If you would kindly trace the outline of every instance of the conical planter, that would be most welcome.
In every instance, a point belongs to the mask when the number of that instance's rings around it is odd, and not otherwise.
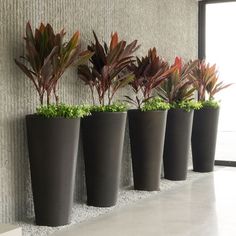
[[[87,195],[87,204],[98,207],[109,207],[115,205],[117,201],[118,192],[119,188],[121,165],[125,128],[127,112],[95,112],[91,115],[82,119],[82,132],[85,168]]]
[[[140,110],[129,110],[128,113],[129,127],[129,131],[131,146],[132,165],[133,169],[134,189],[139,190],[151,191],[155,191],[160,190],[161,164],[162,160],[164,143],[166,123],[167,111],[146,111],[144,112]]]
[[[192,150],[193,166],[193,170],[197,172],[210,172],[214,170],[215,151],[216,145],[217,133],[219,113],[219,108],[215,109],[216,108],[203,108],[194,112],[193,126],[192,137]]]
[[[52,118],[46,118],[36,115],[27,115],[26,117],[28,145],[30,164],[33,195],[35,215],[37,225],[56,226],[65,225],[70,223],[70,217],[72,208],[77,155],[78,145],[79,139],[80,119]]]
[[[193,116],[193,111],[187,112],[181,109],[171,109],[168,111],[167,120],[166,131],[164,151],[163,159],[164,165],[164,178],[171,180],[185,180],[187,176],[188,163],[190,144],[191,146],[191,139]]]

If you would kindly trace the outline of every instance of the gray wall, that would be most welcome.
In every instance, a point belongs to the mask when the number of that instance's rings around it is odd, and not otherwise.
[[[38,98],[31,83],[14,64],[13,59],[22,54],[23,48],[23,37],[26,23],[29,19],[35,28],[41,21],[50,23],[59,31],[63,26],[70,36],[78,28],[81,32],[83,45],[92,38],[91,30],[95,29],[99,37],[108,40],[111,31],[118,31],[121,37],[129,41],[137,38],[142,46],[138,54],[145,53],[149,47],[156,46],[160,54],[172,62],[175,55],[179,55],[186,59],[197,57],[197,0],[68,0],[0,0],[0,119],[0,215],[0,222],[8,222],[18,219],[22,219],[33,214],[28,157],[26,142],[24,115],[33,112],[38,104]],[[76,78],[75,70],[71,69],[64,76],[60,92],[61,98],[64,102],[74,104],[90,101],[89,91]],[[122,180],[122,186],[130,184],[129,142],[126,136],[124,154]],[[81,159],[81,147],[80,149],[76,193],[76,200],[80,200],[84,193],[83,163]]]

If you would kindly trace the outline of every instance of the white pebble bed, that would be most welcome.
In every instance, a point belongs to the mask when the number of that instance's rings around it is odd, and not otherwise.
[[[100,208],[88,206],[84,204],[75,203],[73,207],[71,220],[71,224],[69,225],[58,227],[54,227],[38,226],[34,224],[34,219],[30,219],[26,222],[14,222],[21,227],[23,232],[23,236],[45,236],[50,235],[55,232],[59,230],[64,229],[71,226],[91,219],[98,216],[114,210],[115,209],[124,207],[128,205],[136,203],[140,200],[148,198],[152,196],[157,196],[161,193],[177,187],[188,183],[208,175],[211,173],[197,173],[189,170],[187,180],[183,181],[172,181],[164,179],[161,179],[161,191],[145,192],[147,191],[134,191],[131,187],[126,189],[120,190],[119,195],[118,201],[116,206],[108,208]]]

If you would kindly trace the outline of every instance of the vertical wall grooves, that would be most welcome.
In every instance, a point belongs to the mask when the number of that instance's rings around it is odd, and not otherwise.
[[[0,0],[0,109],[0,223],[5,223],[33,216],[33,206],[26,137],[26,130],[24,116],[35,111],[35,106],[39,105],[37,96],[31,83],[14,64],[13,60],[23,53],[23,39],[26,23],[29,19],[33,27],[38,26],[41,21],[50,23],[59,31],[63,26],[67,32],[67,39],[76,30],[81,31],[82,48],[86,47],[86,42],[92,40],[92,28],[96,31],[98,36],[106,40],[110,37],[110,33],[115,30],[128,41],[138,39],[142,47],[137,54],[145,53],[149,47],[156,46],[161,55],[170,60],[177,54],[186,59],[197,57],[197,0],[180,0],[176,1],[170,0],[106,0],[102,1],[92,0],[17,0]],[[76,77],[76,69],[74,68],[65,73],[60,85],[60,95],[61,101],[72,104],[91,102],[89,91]],[[84,199],[85,189],[82,150],[80,144],[76,183],[75,200],[80,201]],[[130,184],[131,174],[128,135],[126,131],[123,165],[122,185]],[[120,96],[126,92],[121,91]]]

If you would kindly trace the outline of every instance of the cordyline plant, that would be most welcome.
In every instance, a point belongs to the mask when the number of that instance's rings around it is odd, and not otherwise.
[[[40,104],[43,106],[45,94],[47,98],[47,105],[51,104],[50,103],[50,97],[53,92],[57,105],[59,102],[59,98],[57,94],[58,81],[68,67],[75,63],[79,64],[84,63],[91,57],[91,52],[88,51],[80,52],[79,37],[79,31],[75,32],[71,39],[70,39],[68,43],[63,43],[63,40],[65,33],[63,29],[58,33],[55,34],[53,29],[50,24],[45,25],[41,23],[40,27],[35,29],[34,34],[29,21],[26,26],[26,36],[24,37],[26,45],[26,51],[25,55],[20,57],[25,61],[27,65],[17,60],[14,61],[19,67],[33,83],[36,89],[40,99]]]
[[[95,105],[95,99],[94,90],[96,90],[98,96],[98,100],[100,105],[104,106],[106,97],[108,101],[108,105],[112,104],[113,97],[118,90],[126,85],[133,79],[133,75],[126,70],[127,66],[133,61],[133,54],[139,47],[136,40],[127,45],[126,41],[123,40],[119,41],[117,33],[111,34],[111,39],[109,47],[108,47],[107,43],[101,44],[96,35],[94,31],[93,33],[96,43],[92,43],[88,46],[88,50],[94,53],[90,60],[91,65],[78,65],[78,72],[79,78],[83,80],[89,87],[91,91],[93,101],[93,105]]]
[[[223,84],[223,81],[219,82],[218,73],[217,69],[215,64],[211,66],[208,62],[207,64],[204,60],[198,60],[197,65],[193,71],[191,75],[194,87],[196,88],[198,96],[198,101],[212,100],[214,100],[214,95],[223,89],[224,89],[228,87],[233,84]]]
[[[173,68],[169,68],[169,64],[157,55],[156,47],[152,49],[149,49],[147,56],[140,58],[136,57],[136,63],[133,62],[129,67],[129,69],[134,75],[134,80],[129,83],[133,90],[135,94],[135,98],[134,99],[129,96],[125,96],[128,102],[134,105],[139,109],[141,108],[143,104],[153,97],[153,90],[159,86],[164,80],[168,78],[169,74],[173,71]]]
[[[176,56],[174,64],[170,67],[174,69],[173,70],[170,74],[168,79],[164,81],[161,85],[157,87],[157,92],[160,97],[165,101],[170,103],[170,104],[174,103],[178,103],[184,101],[189,101],[193,99],[193,97],[195,89],[192,85],[191,74],[193,73],[193,69],[197,66],[197,61],[190,61],[190,62],[183,65],[182,59]]]

